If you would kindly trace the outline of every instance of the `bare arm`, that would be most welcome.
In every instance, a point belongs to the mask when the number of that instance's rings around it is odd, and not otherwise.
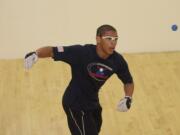
[[[43,47],[36,50],[36,53],[39,58],[42,58],[53,57],[53,48],[49,46],[45,47]]]
[[[129,96],[132,97],[134,90],[134,83],[129,83],[124,85],[125,96]]]
[[[53,57],[53,47],[47,46],[48,47],[43,47],[36,50],[37,51],[27,53],[25,56],[24,64],[25,68],[25,69],[29,69],[35,64],[39,57],[40,58],[44,58]]]

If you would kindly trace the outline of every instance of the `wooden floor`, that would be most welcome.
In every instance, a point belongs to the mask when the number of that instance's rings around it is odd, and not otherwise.
[[[134,77],[135,85],[135,90],[132,107],[130,111],[125,113],[116,112],[116,105],[119,99],[124,96],[122,84],[115,75],[109,79],[100,92],[100,100],[103,107],[103,126],[100,135],[180,135],[180,127],[179,129],[180,121],[180,52],[171,52],[167,53],[137,54],[126,54],[124,55],[129,64],[129,66]],[[66,118],[61,105],[61,101],[64,90],[68,84],[71,76],[70,73],[70,67],[62,62],[54,62],[50,59],[41,60],[27,73],[23,68],[23,62],[22,58],[17,60],[0,60],[0,78],[1,76],[0,85],[0,135],[70,135],[67,125]]]

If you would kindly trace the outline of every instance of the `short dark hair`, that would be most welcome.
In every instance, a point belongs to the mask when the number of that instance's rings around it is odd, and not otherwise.
[[[115,28],[113,26],[106,24],[103,25],[97,28],[96,36],[103,36],[105,32],[110,31],[112,31],[117,32]]]

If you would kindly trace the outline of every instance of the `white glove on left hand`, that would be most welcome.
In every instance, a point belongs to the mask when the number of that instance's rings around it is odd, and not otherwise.
[[[35,64],[38,59],[38,57],[36,53],[37,52],[31,52],[27,54],[26,54],[24,62],[25,69],[30,69],[33,65],[34,64]]]
[[[125,96],[124,98],[120,100],[117,106],[117,110],[121,112],[125,112],[129,110],[131,106],[132,101],[132,97],[128,96]]]

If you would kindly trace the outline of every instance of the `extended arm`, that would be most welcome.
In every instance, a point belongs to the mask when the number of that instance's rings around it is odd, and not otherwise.
[[[40,58],[44,58],[53,57],[53,47],[51,47],[47,46],[49,47],[44,47],[40,48],[33,52],[31,52],[25,55],[24,66],[25,64],[25,69],[30,69],[33,65],[34,64],[35,64],[39,57]]]
[[[45,47],[43,47],[36,50],[36,55],[37,53],[38,58],[42,58],[53,57],[53,48],[49,46]]]

